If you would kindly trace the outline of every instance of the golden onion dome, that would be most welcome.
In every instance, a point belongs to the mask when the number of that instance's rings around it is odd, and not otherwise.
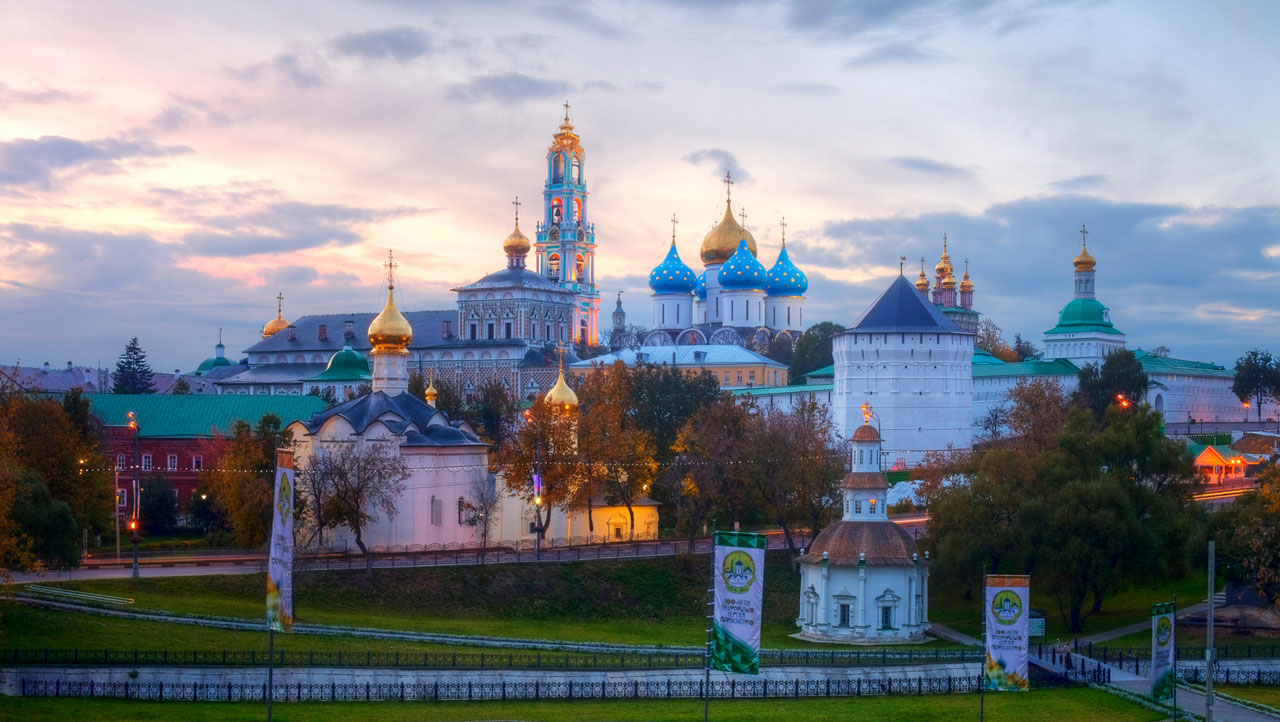
[[[927,292],[929,289],[929,283],[922,263],[921,270],[915,285],[918,290],[922,292]]]
[[[757,255],[757,247],[755,239],[750,232],[746,230],[734,219],[730,203],[726,200],[726,209],[723,220],[705,236],[701,246],[700,255],[704,264],[723,263],[729,259],[737,249],[739,242],[745,240],[749,250],[753,256]]]
[[[368,337],[375,350],[405,350],[412,339],[412,328],[407,320],[396,306],[394,299],[394,285],[389,283],[387,300],[383,309],[371,323],[368,329]]]
[[[1088,271],[1093,270],[1096,264],[1096,259],[1087,251],[1087,245],[1082,243],[1082,251],[1072,260],[1076,271]]]
[[[283,318],[280,311],[278,311],[277,317],[268,322],[263,328],[262,334],[263,338],[267,338],[284,329],[290,325],[288,321]]]
[[[562,405],[566,408],[577,406],[579,402],[576,394],[566,382],[564,376],[562,368],[558,374],[557,381],[544,397],[545,402],[558,406]]]
[[[514,230],[504,239],[503,246],[504,252],[509,256],[526,256],[530,250],[531,246],[530,239],[520,231],[517,220]]]
[[[974,288],[974,285],[970,278],[967,267],[959,286],[960,290],[964,292],[972,292]]]
[[[943,288],[948,289],[956,288],[957,283],[956,278],[949,268],[942,282]]]

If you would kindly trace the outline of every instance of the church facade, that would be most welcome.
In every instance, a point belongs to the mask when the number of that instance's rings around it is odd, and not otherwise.
[[[757,243],[752,234],[734,218],[730,197],[726,196],[724,218],[703,238],[699,255],[704,267],[697,275],[680,258],[674,228],[666,256],[651,272],[649,278],[652,303],[652,330],[639,342],[644,346],[733,344],[764,352],[779,337],[792,346],[804,330],[804,296],[808,287],[807,277],[790,259],[784,235],[776,262],[768,270],[757,258]],[[726,186],[731,185],[731,179],[726,173]]]

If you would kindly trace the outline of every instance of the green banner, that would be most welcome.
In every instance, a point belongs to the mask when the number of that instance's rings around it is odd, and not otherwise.
[[[741,674],[759,674],[760,631],[762,616],[764,550],[767,546],[767,538],[762,534],[733,532],[716,532],[713,559],[714,595],[714,612],[711,638],[710,663],[712,669]]]

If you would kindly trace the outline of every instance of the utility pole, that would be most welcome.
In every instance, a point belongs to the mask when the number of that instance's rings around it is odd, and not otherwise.
[[[1215,586],[1215,541],[1210,540],[1208,544],[1208,608],[1206,634],[1205,669],[1205,696],[1206,700],[1205,717],[1205,722],[1213,722],[1214,703],[1213,684],[1214,671],[1216,664],[1216,651],[1214,646]]]
[[[138,548],[140,539],[139,526],[139,512],[140,498],[139,494],[140,456],[140,426],[134,414],[131,410],[128,414],[129,426],[133,431],[135,443],[133,477],[133,505],[130,525],[133,550],[132,569],[132,577],[136,579],[140,577],[139,569]]]

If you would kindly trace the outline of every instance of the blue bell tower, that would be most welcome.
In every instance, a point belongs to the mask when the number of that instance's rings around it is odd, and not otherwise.
[[[594,258],[595,248],[594,226],[588,220],[588,195],[585,182],[585,154],[569,116],[569,105],[566,101],[564,118],[547,153],[547,178],[544,188],[544,217],[536,227],[537,272],[574,294],[575,301],[572,340],[593,345],[598,344],[600,295],[595,280]]]

